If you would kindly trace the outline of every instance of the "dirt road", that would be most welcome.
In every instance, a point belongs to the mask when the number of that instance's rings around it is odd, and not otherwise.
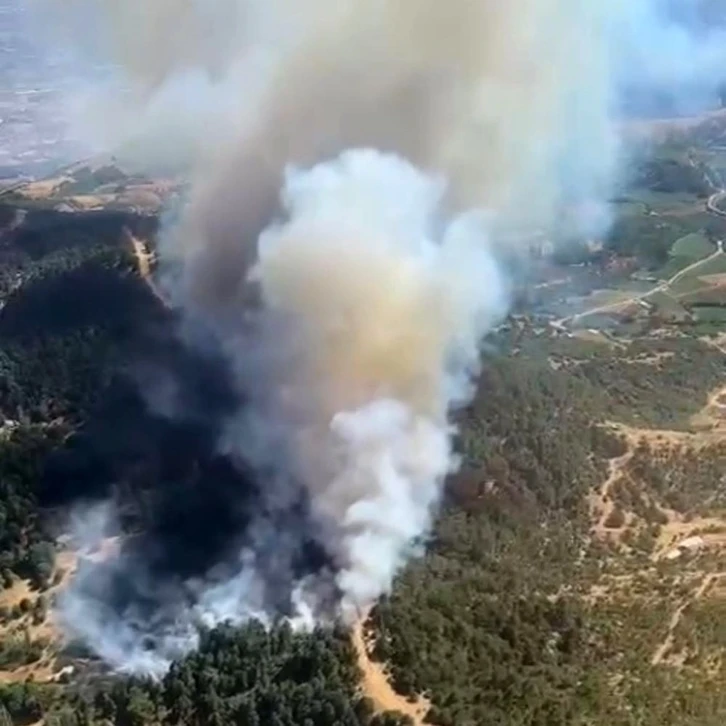
[[[623,455],[609,461],[609,473],[599,492],[591,502],[592,509],[598,513],[598,519],[591,532],[601,539],[608,539],[611,534],[623,529],[622,526],[616,529],[606,526],[615,508],[615,500],[612,489],[616,481],[623,477],[628,465],[634,454],[633,448],[629,447],[628,451]]]
[[[573,323],[581,319],[595,314],[604,313],[626,307],[635,303],[647,303],[647,297],[659,292],[669,295],[669,288],[695,269],[723,256],[722,242],[719,241],[717,250],[708,257],[700,259],[680,270],[668,280],[659,283],[649,291],[634,296],[630,298],[623,299],[576,314],[558,321],[556,325],[563,326],[569,323]]]
[[[654,654],[651,660],[651,665],[656,666],[663,662],[673,646],[675,630],[680,623],[686,609],[694,602],[702,598],[719,578],[723,576],[723,573],[713,573],[705,576],[695,592],[681,603],[672,616],[669,625],[668,633],[665,639]]]
[[[371,660],[363,631],[363,619],[354,626],[352,634],[353,643],[358,654],[358,665],[362,673],[361,689],[364,695],[372,700],[377,712],[392,711],[398,711],[410,717],[416,726],[424,726],[424,719],[430,707],[429,702],[422,698],[413,703],[394,691],[382,664]]]
[[[726,211],[720,208],[719,204],[723,201],[726,196],[726,190],[719,190],[708,197],[706,204],[707,211],[717,216],[726,217]]]

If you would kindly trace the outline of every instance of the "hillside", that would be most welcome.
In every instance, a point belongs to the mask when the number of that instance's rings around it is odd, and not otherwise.
[[[726,301],[722,278],[724,228],[717,209],[710,209],[710,195],[720,195],[718,152],[699,145],[674,151],[670,141],[656,143],[615,204],[616,220],[609,237],[564,268],[541,262],[517,312],[490,342],[476,400],[460,417],[463,468],[449,483],[447,501],[426,556],[408,568],[391,596],[377,606],[367,624],[371,656],[389,664],[390,681],[401,694],[423,697],[432,705],[423,722],[445,725],[512,724],[563,724],[716,725],[726,717],[724,645],[726,634],[726,406],[726,340],[721,311]]]
[[[183,560],[183,573],[193,578],[224,551],[226,534],[240,528],[245,513],[229,510],[226,490],[242,491],[245,506],[255,506],[255,485],[216,453],[209,411],[230,405],[220,361],[195,359],[177,343],[175,318],[153,278],[157,211],[176,186],[128,177],[110,165],[72,170],[61,178],[21,187],[0,198],[0,723],[107,724],[122,726],[242,724],[379,726],[422,722],[445,726],[586,724],[590,726],[720,726],[726,714],[726,499],[726,330],[717,311],[726,303],[720,218],[706,208],[717,153],[700,145],[675,154],[667,144],[639,170],[616,205],[618,217],[611,235],[573,264],[542,258],[526,273],[513,315],[488,340],[476,398],[457,418],[462,468],[447,482],[445,502],[425,552],[400,575],[394,589],[352,634],[343,629],[296,633],[282,623],[266,630],[256,622],[204,632],[198,652],[179,658],[161,682],[110,674],[75,643],[63,642],[51,606],[77,568],[114,557],[119,548],[151,556],[159,573]],[[63,537],[70,502],[101,499],[113,493],[123,505],[119,530],[96,551]],[[139,393],[138,379],[164,370],[185,394],[189,419],[172,422]],[[164,532],[167,550],[146,553],[144,532]]]
[[[694,339],[638,338],[613,350],[606,344],[586,345],[576,338],[550,339],[521,330],[515,357],[488,361],[477,402],[467,411],[462,431],[466,468],[451,481],[448,505],[439,522],[429,554],[402,577],[394,594],[375,609],[369,626],[376,637],[375,654],[392,664],[391,679],[401,693],[423,693],[433,704],[428,721],[441,724],[523,723],[654,724],[716,724],[726,711],[722,694],[726,535],[726,511],[722,494],[726,447],[724,410],[716,403],[723,392],[724,353]]]

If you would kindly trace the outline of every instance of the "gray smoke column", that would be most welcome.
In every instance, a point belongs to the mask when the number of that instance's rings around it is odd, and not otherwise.
[[[197,168],[198,180],[180,227],[170,231],[164,246],[169,294],[197,323],[215,329],[240,377],[241,389],[264,388],[264,402],[230,421],[223,444],[229,453],[283,471],[278,481],[303,483],[322,543],[333,559],[345,614],[366,608],[390,588],[394,576],[428,528],[445,478],[454,465],[447,413],[467,398],[481,338],[506,311],[505,285],[490,252],[494,227],[525,228],[550,222],[561,188],[554,176],[563,153],[569,100],[582,84],[600,80],[587,63],[571,65],[566,52],[585,52],[580,23],[599,24],[577,5],[526,0],[516,13],[498,2],[417,2],[250,4],[249,45],[230,64],[223,86],[245,77],[245,60],[269,54],[259,70],[265,80],[251,95],[250,104]],[[275,364],[249,378],[250,350]],[[255,338],[245,332],[251,305],[257,305]],[[598,171],[583,174],[597,185],[610,174],[592,160]],[[578,172],[591,164],[583,152]],[[250,446],[255,431],[264,444]],[[281,496],[271,483],[271,500]]]
[[[249,403],[226,421],[218,448],[234,460],[250,462],[269,475],[264,508],[252,526],[235,572],[187,584],[193,603],[173,608],[174,632],[124,614],[96,616],[78,591],[69,594],[65,611],[69,625],[118,668],[159,672],[173,654],[195,646],[194,624],[267,616],[263,596],[266,562],[286,562],[297,540],[269,523],[303,491],[311,512],[312,532],[332,561],[332,575],[309,576],[295,585],[296,622],[306,625],[328,615],[331,591],[336,615],[351,618],[389,590],[394,577],[428,532],[447,474],[456,466],[448,413],[469,398],[481,339],[506,312],[507,284],[496,261],[504,243],[550,227],[562,206],[603,206],[616,175],[619,146],[612,119],[620,87],[647,32],[649,56],[638,68],[643,80],[667,72],[658,38],[669,38],[673,24],[654,12],[659,3],[643,0],[397,0],[149,0],[43,2],[46,11],[63,9],[58,22],[92,24],[93,53],[108,52],[126,71],[130,94],[114,105],[105,97],[106,125],[136,161],[184,166],[194,185],[179,222],[166,230],[161,243],[162,281],[173,304],[185,313],[190,346],[213,337],[220,341],[238,387]],[[150,632],[158,643],[152,666],[140,643]],[[593,232],[605,215],[582,214],[583,232]],[[710,66],[714,58],[703,52],[697,62]]]

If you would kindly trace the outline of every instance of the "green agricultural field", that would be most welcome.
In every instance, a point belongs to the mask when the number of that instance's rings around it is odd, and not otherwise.
[[[718,306],[714,305],[712,306],[696,307],[693,312],[699,322],[705,322],[726,323],[726,306]]]
[[[648,204],[643,200],[638,199],[634,197],[619,197],[612,201],[613,207],[613,213],[618,217],[647,214],[650,209]]]
[[[677,276],[681,271],[686,269],[692,263],[688,258],[680,257],[671,257],[665,265],[659,269],[655,275],[659,280],[668,281]],[[688,277],[684,276],[678,280],[680,281],[685,281]]]
[[[679,301],[688,306],[695,305],[710,305],[715,306],[722,305],[726,305],[726,284],[719,286],[701,287],[697,290],[685,295],[679,297]]]
[[[645,302],[653,306],[657,312],[659,316],[664,317],[670,321],[676,322],[688,319],[689,315],[688,311],[673,297],[669,293],[658,290],[644,298]]]
[[[685,274],[678,278],[668,286],[668,293],[682,302],[690,295],[699,293],[709,288],[709,284],[696,274]]]
[[[703,233],[695,232],[686,235],[678,239],[671,248],[670,253],[672,257],[689,259],[693,262],[713,254],[716,250],[715,244],[714,246]]]
[[[659,192],[646,189],[636,189],[627,199],[632,204],[638,204],[644,207],[645,212],[654,212],[657,214],[687,213],[695,209],[700,209],[703,204],[702,198],[693,194],[685,193],[675,193]]]
[[[700,276],[720,274],[726,274],[726,254],[721,254],[703,262],[703,263],[694,268],[689,274]]]
[[[592,291],[594,292],[582,301],[587,308],[596,308],[614,305],[630,300],[633,296],[631,292],[619,289],[603,289]]]

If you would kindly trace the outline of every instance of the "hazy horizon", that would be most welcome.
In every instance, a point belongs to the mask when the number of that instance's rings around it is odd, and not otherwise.
[[[68,45],[62,53],[59,44],[51,44],[52,28],[46,27],[41,16],[33,18],[29,3],[22,0],[0,0],[0,182],[26,176],[37,177],[50,172],[59,166],[101,151],[84,131],[85,123],[83,108],[84,92],[98,92],[98,82],[107,69],[73,57]],[[663,89],[644,94],[637,85],[621,102],[620,108],[628,117],[645,118],[691,115],[718,106],[718,98],[703,92],[689,98],[689,103],[677,102]]]
[[[83,87],[83,77],[88,77],[93,69],[83,68],[83,74],[79,73],[79,66],[66,54],[41,42],[34,30],[33,19],[27,4],[21,0],[0,0],[0,181],[25,176],[36,176],[47,173],[60,165],[74,161],[93,151],[83,140],[72,122],[73,103]]]

